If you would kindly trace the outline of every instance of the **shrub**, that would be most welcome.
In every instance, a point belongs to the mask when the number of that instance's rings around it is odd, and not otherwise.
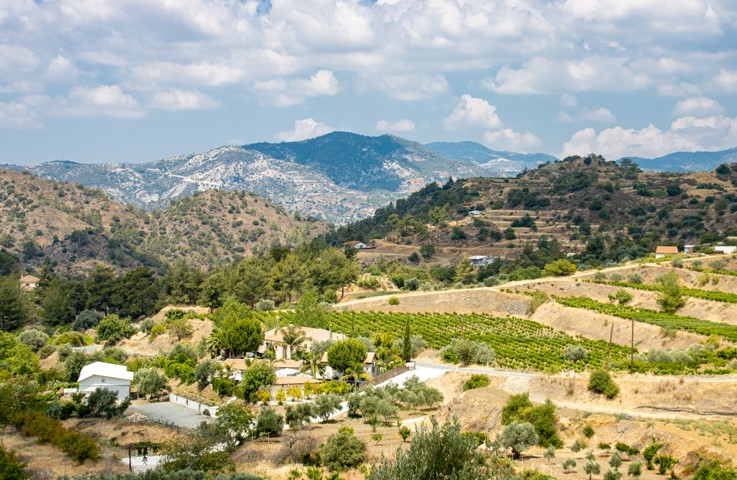
[[[389,296],[388,303],[390,305],[398,305],[400,304],[400,300],[399,298],[395,296],[391,296],[390,298]]]
[[[595,432],[593,428],[590,424],[586,424],[583,430],[584,435],[588,438],[590,438],[594,436]]]
[[[254,433],[256,437],[264,436],[271,437],[277,437],[281,435],[283,431],[284,420],[282,416],[277,413],[273,408],[268,407],[263,409],[262,409],[257,418],[255,429]]]
[[[357,467],[366,461],[367,457],[366,452],[366,444],[355,436],[352,429],[345,427],[341,427],[338,433],[330,436],[326,442],[320,448],[319,453],[319,457],[322,464],[332,471],[338,471]]]
[[[101,317],[100,313],[90,310],[84,310],[77,315],[75,320],[72,325],[72,329],[76,331],[81,332],[95,327],[99,324]]]
[[[519,459],[523,451],[539,442],[539,438],[535,432],[535,428],[532,424],[525,422],[518,422],[514,421],[507,426],[501,434],[499,440],[502,447],[511,449],[514,458]]]
[[[659,450],[663,447],[663,443],[657,443],[657,442],[650,445],[643,450],[642,454],[647,463],[647,469],[652,471],[653,467],[653,460]]]
[[[473,389],[486,387],[490,384],[490,380],[488,376],[483,374],[474,374],[464,383],[463,387],[463,391],[465,391]]]
[[[580,360],[585,360],[587,357],[587,352],[583,346],[579,345],[574,345],[570,344],[565,347],[563,354],[564,360],[572,362],[576,362]]]
[[[608,372],[604,370],[596,370],[591,375],[589,380],[588,389],[596,393],[599,393],[604,395],[610,399],[614,398],[619,392],[619,387],[614,382]]]
[[[26,330],[21,333],[18,338],[21,342],[31,347],[35,352],[47,344],[49,338],[47,334],[34,328]]]

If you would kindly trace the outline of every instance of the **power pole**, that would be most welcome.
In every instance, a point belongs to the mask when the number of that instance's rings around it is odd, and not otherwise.
[[[610,369],[610,365],[611,347],[612,343],[613,335],[614,324],[612,324],[610,332],[610,336],[608,348],[606,370],[609,371]]]
[[[631,320],[631,351],[630,368],[630,372],[633,372],[634,366],[634,332],[635,320],[633,317]]]

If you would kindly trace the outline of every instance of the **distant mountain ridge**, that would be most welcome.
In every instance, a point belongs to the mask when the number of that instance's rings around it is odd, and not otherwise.
[[[215,189],[254,192],[284,206],[288,210],[342,224],[368,217],[379,207],[406,196],[433,181],[444,182],[449,178],[492,177],[510,177],[558,159],[550,155],[538,153],[528,154],[493,150],[474,142],[435,142],[425,145],[391,135],[371,137],[347,132],[334,132],[299,142],[257,143],[240,146],[225,146],[201,153],[182,155],[142,164],[82,164],[69,161],[53,161],[25,168],[8,166],[17,170],[26,170],[48,179],[79,183],[92,188],[99,188],[118,200],[147,209],[164,208],[173,201],[200,192]],[[682,171],[693,165],[693,170],[708,170],[736,155],[735,149],[723,152],[679,153],[657,159],[635,159],[644,169]]]
[[[698,152],[676,152],[659,157],[650,159],[638,157],[628,157],[633,161],[639,165],[643,170],[658,171],[683,172],[708,171],[712,170],[722,164],[737,163],[737,147],[730,149],[721,151],[711,152],[702,151]]]

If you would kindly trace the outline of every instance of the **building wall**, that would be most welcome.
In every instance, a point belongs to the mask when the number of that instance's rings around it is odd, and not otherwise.
[[[93,393],[98,387],[108,389],[116,392],[119,401],[123,400],[130,395],[130,381],[119,379],[95,375],[80,382],[79,392],[84,393]]]

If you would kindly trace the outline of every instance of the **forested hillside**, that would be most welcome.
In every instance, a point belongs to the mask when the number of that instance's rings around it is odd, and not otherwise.
[[[737,233],[737,165],[721,165],[715,171],[683,174],[643,172],[631,160],[618,164],[594,155],[587,157],[570,157],[562,161],[546,164],[510,179],[474,178],[429,185],[407,198],[377,210],[373,217],[339,228],[330,240],[337,243],[355,239],[365,241],[383,238],[398,244],[427,244],[465,248],[482,246],[502,248],[515,255],[528,243],[534,243],[545,237],[556,239],[566,253],[582,253],[590,260],[599,261],[632,258],[653,250],[657,244],[681,244],[719,241]]]
[[[183,258],[194,265],[201,267],[225,264],[237,256],[246,256],[266,250],[272,244],[297,245],[324,231],[325,225],[312,219],[286,213],[284,209],[257,195],[240,192],[208,191],[172,203],[167,209],[147,212],[111,199],[101,191],[87,188],[79,184],[61,183],[42,179],[30,174],[0,169],[0,247],[18,255],[24,264],[31,268],[50,261],[67,270],[91,271],[98,262],[127,269],[142,265],[161,269],[162,265]]]

